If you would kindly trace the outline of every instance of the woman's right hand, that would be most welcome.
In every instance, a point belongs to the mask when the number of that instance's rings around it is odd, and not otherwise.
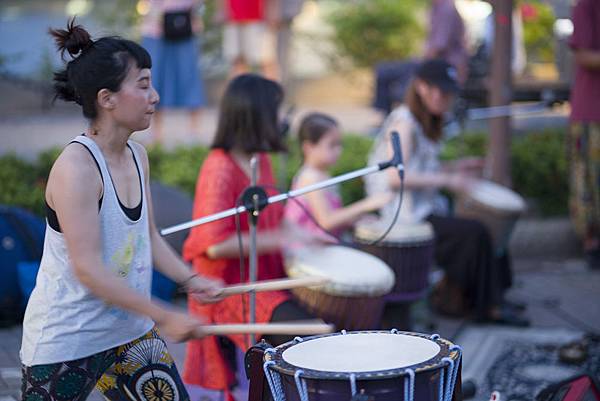
[[[366,212],[369,212],[378,210],[393,200],[395,193],[388,191],[382,192],[374,194],[364,199],[364,208]]]
[[[467,175],[459,173],[452,173],[448,175],[446,181],[446,185],[449,190],[456,193],[465,193],[469,192],[472,187],[475,183],[476,179]]]
[[[194,338],[198,338],[202,336],[202,322],[197,317],[188,315],[189,314],[171,310],[165,310],[163,316],[156,322],[162,334],[170,340],[174,342],[183,342]]]

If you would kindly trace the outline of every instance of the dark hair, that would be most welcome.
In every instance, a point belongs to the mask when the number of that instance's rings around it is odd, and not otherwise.
[[[151,58],[147,51],[135,42],[118,37],[103,37],[97,40],[92,40],[90,34],[80,25],[75,25],[75,17],[67,23],[67,29],[50,29],[49,33],[54,39],[64,61],[65,61],[65,50],[73,58],[67,63],[66,68],[54,73],[54,83],[55,97],[67,101],[72,101],[82,106],[84,116],[92,120],[97,117],[97,107],[96,100],[97,94],[102,88],[115,92],[119,90],[133,62],[140,68],[151,68]]]
[[[413,115],[420,124],[422,126],[424,134],[430,139],[434,141],[440,140],[443,134],[442,127],[442,117],[429,112],[416,88],[416,79],[413,79],[408,88],[405,97],[405,103]]]
[[[301,121],[298,133],[298,139],[301,146],[303,142],[307,141],[313,144],[318,143],[325,133],[329,131],[329,130],[338,126],[337,121],[331,117],[322,113],[314,112],[305,116]]]
[[[211,147],[223,149],[229,151],[234,148],[239,149],[246,153],[280,151],[285,151],[285,147],[283,142],[278,123],[278,111],[283,99],[283,89],[278,83],[254,74],[243,74],[233,79],[229,84],[221,101],[217,131]]]

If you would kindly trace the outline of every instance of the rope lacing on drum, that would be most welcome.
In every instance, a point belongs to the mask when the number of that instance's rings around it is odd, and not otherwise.
[[[298,392],[301,401],[309,401],[307,387],[306,382],[301,376],[304,372],[302,369],[295,371],[294,378]]]
[[[458,355],[456,364],[453,358],[447,357],[442,358],[442,362],[447,364],[440,375],[440,385],[439,389],[440,399],[443,401],[451,401],[460,365],[462,350],[458,345],[453,345],[449,347],[450,352],[456,351]]]
[[[353,398],[355,396],[357,391],[356,386],[356,375],[353,373],[350,374],[350,378],[351,394]]]
[[[267,361],[263,364],[263,370],[273,397],[274,401],[285,401],[285,396],[283,390],[279,373],[269,368],[271,366],[276,364],[273,360]],[[265,353],[273,354],[277,351],[273,348],[265,349]]]
[[[410,369],[405,369],[404,372],[406,375],[404,379],[404,400],[407,401],[413,401],[414,399],[414,388],[415,374],[414,370]]]

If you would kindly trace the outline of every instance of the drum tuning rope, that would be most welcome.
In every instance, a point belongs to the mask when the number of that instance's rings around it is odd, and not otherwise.
[[[276,364],[273,360],[267,360],[263,365],[263,370],[273,397],[275,401],[285,401],[285,398],[280,375],[269,367]],[[273,354],[277,351],[273,348],[269,348],[265,350],[265,354]]]
[[[350,378],[351,394],[353,398],[355,396],[357,392],[356,383],[356,377],[355,373],[351,373],[350,376]]]
[[[406,375],[404,379],[404,401],[413,401],[414,399],[414,391],[415,373],[413,369],[405,369],[404,372]]]
[[[449,352],[457,352],[456,362],[451,357],[446,357],[441,360],[447,364],[440,375],[440,386],[439,388],[440,400],[445,401],[451,401],[453,396],[454,389],[461,361],[462,353],[462,349],[457,345],[453,345],[449,347]]]
[[[294,373],[294,378],[301,401],[309,401],[308,394],[308,392],[306,382],[301,376],[304,372],[301,368]]]

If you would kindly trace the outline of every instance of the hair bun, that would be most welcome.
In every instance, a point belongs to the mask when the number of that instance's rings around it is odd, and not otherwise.
[[[90,34],[80,25],[75,25],[75,16],[67,23],[67,29],[50,29],[50,33],[53,37],[63,59],[65,50],[74,58],[81,52],[90,47],[93,43]]]

